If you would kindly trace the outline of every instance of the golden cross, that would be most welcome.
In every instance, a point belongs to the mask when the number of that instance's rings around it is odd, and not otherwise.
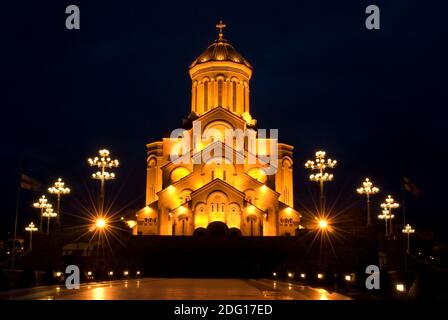
[[[217,25],[216,23],[216,28],[219,29],[219,39],[223,39],[223,30],[226,26],[226,23],[225,25],[221,19],[220,21]]]

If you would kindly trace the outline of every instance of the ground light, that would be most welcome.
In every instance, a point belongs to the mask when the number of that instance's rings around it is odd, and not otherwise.
[[[328,221],[324,219],[320,219],[318,223],[320,229],[326,229],[328,226]]]
[[[98,218],[96,221],[96,227],[100,229],[102,229],[106,227],[106,223],[105,219],[101,218]]]
[[[405,290],[405,288],[404,284],[396,284],[396,290],[399,292],[404,292]]]

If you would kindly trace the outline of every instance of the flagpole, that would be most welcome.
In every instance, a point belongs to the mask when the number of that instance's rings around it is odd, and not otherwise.
[[[15,222],[14,225],[14,234],[13,241],[12,256],[11,269],[15,271],[15,255],[16,247],[17,233],[18,215],[20,199],[21,183],[22,162],[22,157],[20,160],[19,167],[18,180],[18,184],[16,202]]]
[[[404,162],[405,161],[401,160],[401,177],[402,197],[402,202],[403,222],[403,226],[406,226],[406,219],[405,200],[405,189],[404,170]],[[405,251],[404,258],[404,265],[405,273],[407,272],[408,266],[407,267],[408,261],[408,256],[407,258],[408,253],[409,252]]]
[[[404,162],[402,159],[401,164],[401,175],[402,199],[402,204],[403,222],[403,226],[406,226],[406,219],[405,200],[405,189],[404,170]]]

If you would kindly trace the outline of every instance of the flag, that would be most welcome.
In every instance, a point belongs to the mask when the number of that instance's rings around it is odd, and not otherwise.
[[[29,176],[25,174],[21,174],[20,179],[20,186],[22,189],[36,191],[40,191],[42,188],[42,184],[36,179]]]
[[[417,197],[421,195],[422,191],[420,188],[419,188],[406,177],[404,177],[403,180],[404,185],[404,189],[409,192],[413,195]]]

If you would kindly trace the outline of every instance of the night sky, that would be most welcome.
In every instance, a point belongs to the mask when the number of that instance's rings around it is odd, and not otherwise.
[[[97,185],[89,179],[91,171],[85,160],[100,148],[107,147],[123,164],[117,171],[118,179],[107,186],[108,198],[117,198],[117,204],[139,209],[144,205],[145,183],[145,144],[159,139],[181,124],[190,111],[190,81],[187,67],[216,37],[215,23],[222,18],[227,25],[225,36],[255,68],[251,83],[251,113],[261,128],[278,128],[280,140],[295,146],[295,197],[298,208],[310,207],[317,198],[317,186],[308,180],[303,164],[322,148],[340,163],[334,171],[336,180],[329,185],[328,201],[340,209],[355,203],[362,209],[363,199],[354,192],[367,175],[384,191],[374,200],[374,209],[389,193],[402,203],[402,166],[406,176],[423,191],[418,199],[406,193],[406,213],[410,222],[420,230],[433,229],[441,236],[447,222],[447,173],[446,124],[448,56],[446,13],[448,6],[444,1],[309,1],[231,2],[111,1],[46,1],[40,0],[3,3],[0,14],[1,28],[1,101],[2,115],[1,182],[0,239],[5,239],[12,230],[16,204],[18,173],[22,171],[48,184],[61,175],[74,191],[64,203],[66,210],[77,215],[77,203],[87,203],[88,194],[95,194]],[[40,193],[23,192],[21,196],[19,228],[38,216],[29,202],[39,197]],[[370,31],[365,28],[365,7],[375,3],[381,7],[381,30]],[[65,6],[76,3],[81,9],[81,30],[65,29]],[[402,211],[397,211],[398,220],[402,219]],[[22,157],[23,169],[18,166]]]

